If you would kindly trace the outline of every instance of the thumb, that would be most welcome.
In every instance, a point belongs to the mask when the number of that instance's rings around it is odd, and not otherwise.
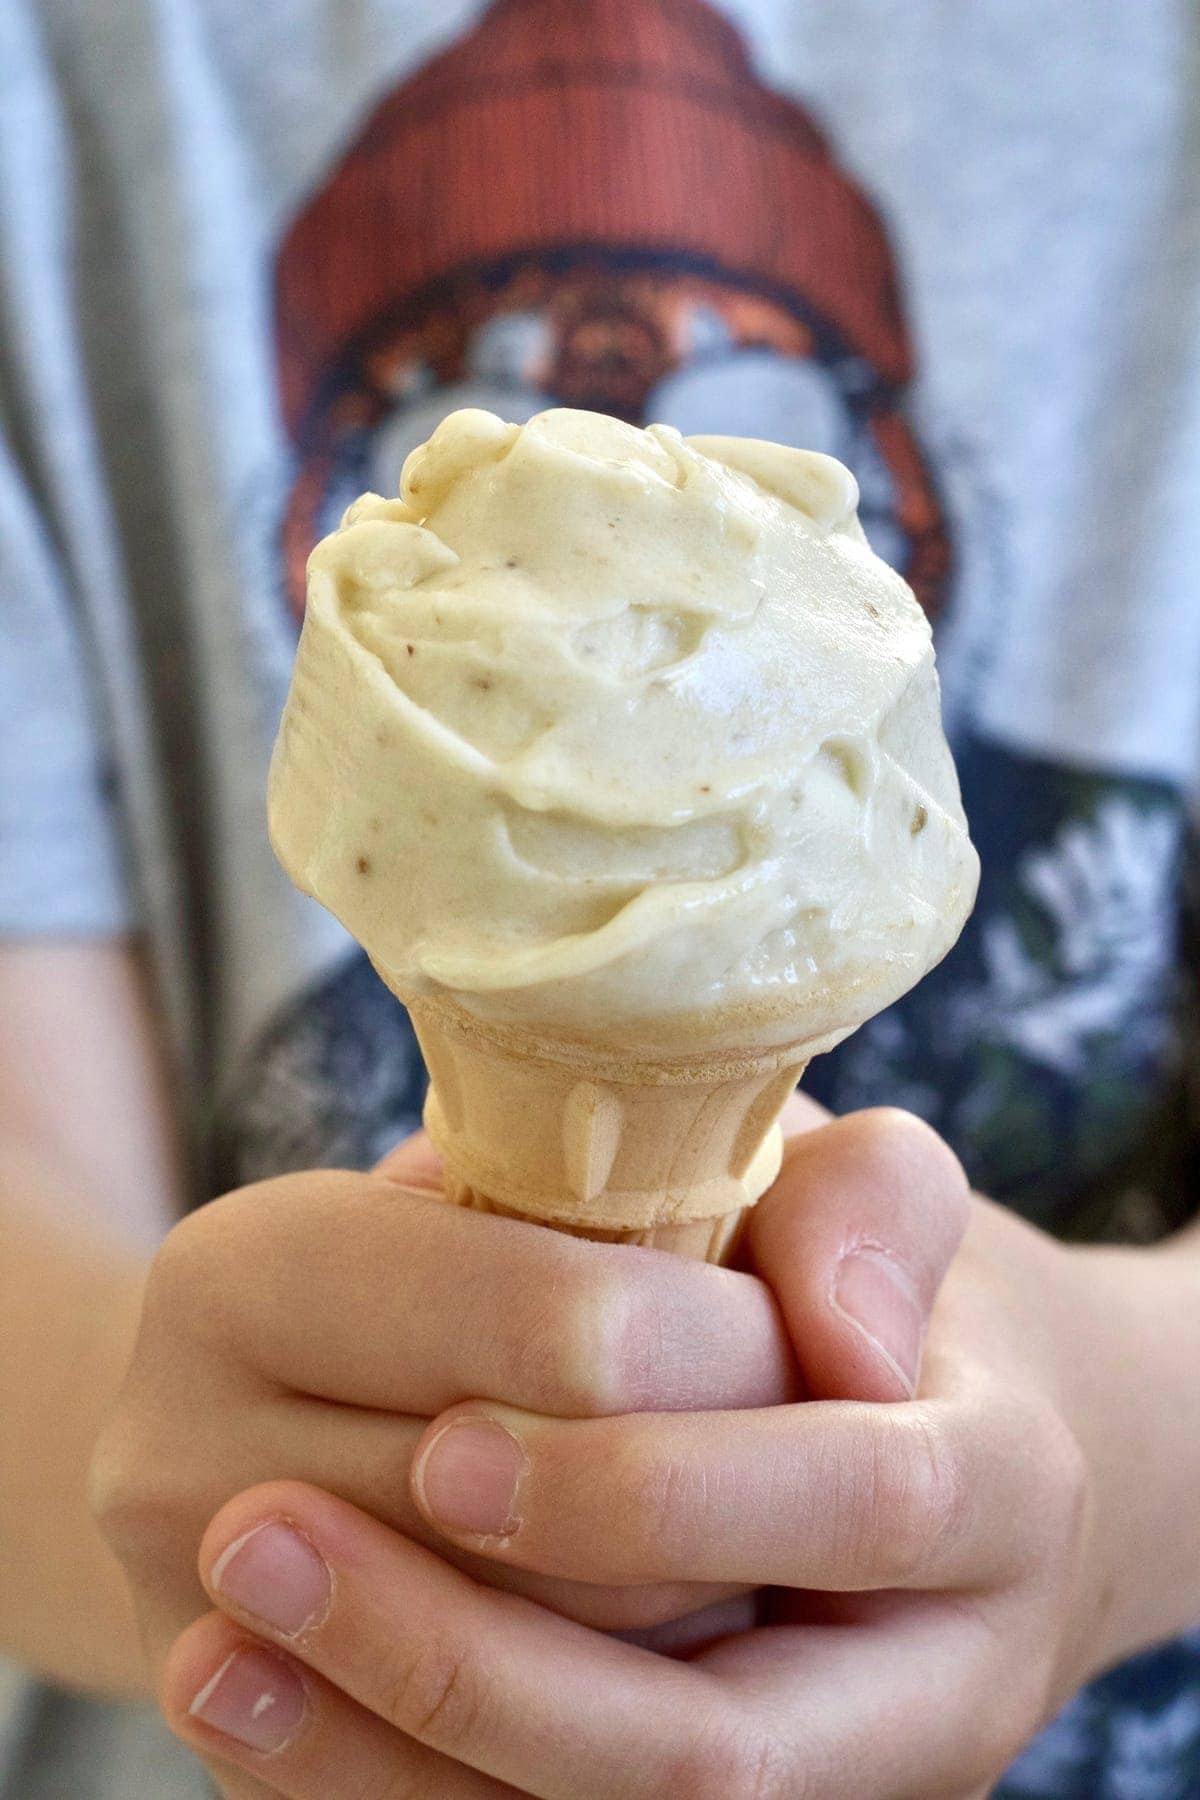
[[[970,1191],[960,1163],[940,1137],[915,1116],[890,1108],[853,1114],[788,1141],[779,1179],[751,1213],[750,1243],[755,1269],[775,1292],[809,1393],[813,1398],[887,1401],[911,1398],[917,1389],[924,1334],[936,1295],[967,1227]]]

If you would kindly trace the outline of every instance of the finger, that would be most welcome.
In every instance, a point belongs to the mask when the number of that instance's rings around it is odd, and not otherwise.
[[[202,1757],[203,1762],[214,1784],[213,1791],[221,1796],[221,1800],[276,1800],[280,1789],[268,1786],[259,1780],[214,1757]]]
[[[432,1423],[414,1461],[411,1486],[421,1512],[454,1542],[544,1574],[625,1585],[680,1580],[843,1590],[952,1587],[995,1580],[1029,1554],[1031,1494],[1045,1484],[1031,1464],[1040,1454],[1023,1407],[981,1394],[976,1399],[883,1405],[825,1402],[726,1414],[637,1415],[596,1421],[561,1421],[492,1406],[464,1405]]]
[[[766,1285],[750,1276],[631,1246],[594,1244],[518,1221],[453,1208],[380,1177],[327,1173],[266,1183],[216,1202],[179,1230],[187,1234],[185,1295],[196,1293],[198,1256],[208,1259],[203,1288],[211,1303],[199,1328],[229,1337],[248,1365],[285,1386],[346,1404],[428,1415],[474,1393],[561,1415],[772,1404],[797,1393],[796,1366],[776,1304]],[[261,1280],[248,1289],[246,1268],[261,1270]]]
[[[690,1667],[568,1623],[520,1599],[496,1594],[331,1496],[297,1484],[281,1484],[238,1496],[214,1521],[202,1545],[199,1569],[216,1603],[239,1622],[272,1640],[399,1730],[436,1751],[545,1800],[615,1793],[631,1796],[694,1791],[671,1785],[681,1757],[722,1734],[725,1708],[717,1685]],[[299,1548],[259,1554],[264,1531],[283,1528],[285,1520]]]
[[[778,1297],[809,1393],[820,1398],[884,1401],[910,1398],[917,1390],[926,1327],[939,1287],[963,1236],[969,1214],[968,1186],[960,1164],[944,1142],[918,1118],[892,1108],[851,1115],[789,1141],[779,1179],[754,1211],[750,1230],[753,1264]]]
[[[742,1700],[748,1716],[774,1720],[772,1782],[764,1784],[767,1793],[819,1795],[822,1800],[895,1800],[986,1793],[1033,1729],[1041,1657],[1024,1655],[1030,1671],[1018,1666],[1027,1632],[1007,1606],[966,1606],[920,1596],[880,1596],[860,1604],[860,1621],[853,1626],[778,1627],[720,1643],[697,1660]]]
[[[294,1428],[275,1456],[264,1454],[258,1457],[258,1479],[295,1478],[335,1493],[412,1540],[453,1559],[469,1576],[528,1598],[567,1617],[600,1630],[647,1629],[673,1622],[742,1591],[738,1584],[682,1580],[651,1584],[598,1584],[592,1580],[581,1557],[578,1578],[562,1580],[518,1567],[500,1567],[470,1547],[451,1547],[422,1514],[414,1499],[410,1476],[413,1457],[428,1428],[428,1420],[398,1419],[388,1414],[357,1413],[348,1421],[344,1411],[310,1403],[295,1415]],[[275,1419],[264,1419],[265,1445],[271,1442]],[[209,1511],[208,1517],[229,1497],[223,1493]]]
[[[738,1592],[734,1584],[709,1585],[687,1581],[641,1586],[596,1585],[586,1577],[563,1581],[517,1567],[501,1567],[469,1548],[450,1547],[421,1514],[411,1495],[410,1466],[429,1422],[361,1409],[338,1407],[300,1397],[264,1401],[242,1413],[239,1474],[249,1484],[293,1477],[326,1488],[415,1541],[448,1555],[471,1576],[526,1596],[568,1617],[602,1630],[649,1629],[686,1616]],[[139,1524],[142,1590],[153,1597],[143,1608],[149,1666],[158,1668],[169,1645],[206,1604],[191,1567],[180,1570],[180,1543],[198,1545],[204,1525],[232,1495],[219,1469],[209,1478],[191,1462],[176,1458],[173,1468],[164,1447],[146,1446],[147,1457],[164,1472]]]
[[[229,1765],[212,1758],[205,1758],[205,1763],[223,1800],[275,1800],[279,1791],[246,1774],[234,1770]]]
[[[205,1759],[238,1765],[251,1774],[224,1784],[230,1796],[269,1794],[296,1800],[329,1800],[330,1796],[410,1794],[437,1795],[440,1800],[500,1800],[514,1791],[404,1736],[291,1657],[259,1642],[218,1614],[209,1614],[187,1630],[173,1648],[164,1673],[161,1703],[170,1728]]]
[[[1009,1667],[1025,1632],[1010,1607],[938,1602],[928,1597],[878,1596],[858,1628],[774,1628],[725,1639],[686,1665],[589,1632],[479,1586],[330,1496],[290,1484],[241,1495],[215,1520],[202,1548],[200,1570],[225,1611],[401,1731],[439,1753],[544,1800],[620,1794],[627,1800],[660,1800],[663,1795],[821,1794],[824,1800],[907,1800],[914,1794],[970,1792],[1003,1767],[1019,1741],[1012,1724],[1031,1716],[1028,1693],[1039,1681]],[[237,1601],[239,1553],[261,1529],[285,1519],[301,1532],[308,1573],[276,1567],[273,1586],[251,1569],[250,1610]],[[1021,1696],[997,1702],[1004,1669]],[[260,1615],[265,1606],[283,1623],[273,1626]]]
[[[222,1800],[276,1800],[280,1790],[266,1784],[248,1773],[239,1770],[227,1762],[212,1755],[203,1755],[201,1759],[214,1784],[214,1791],[220,1795]]]

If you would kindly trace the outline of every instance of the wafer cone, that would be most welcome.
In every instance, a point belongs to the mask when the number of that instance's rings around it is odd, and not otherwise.
[[[448,999],[410,1001],[410,1013],[431,1075],[424,1123],[445,1164],[445,1198],[452,1203],[519,1218],[592,1239],[656,1246],[711,1263],[731,1261],[748,1210],[776,1177],[783,1149],[777,1116],[805,1066],[811,1047],[795,1045],[760,1053],[641,1059],[481,1021]]]

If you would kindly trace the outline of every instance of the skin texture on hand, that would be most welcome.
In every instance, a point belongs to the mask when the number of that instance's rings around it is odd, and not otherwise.
[[[655,1408],[737,1408],[773,1405],[799,1394],[800,1378],[775,1299],[756,1277],[625,1246],[594,1245],[535,1226],[447,1207],[429,1191],[440,1182],[425,1139],[417,1137],[371,1176],[315,1171],[232,1193],[183,1221],[168,1238],[149,1278],[136,1351],[119,1406],[96,1451],[92,1483],[96,1511],[131,1580],[153,1671],[174,1638],[207,1604],[195,1572],[196,1549],[211,1515],[242,1488],[286,1475],[329,1489],[420,1543],[446,1545],[422,1517],[408,1484],[412,1454],[432,1417],[472,1394],[549,1416],[585,1417]],[[724,1597],[734,1584],[565,1582],[494,1567],[478,1554],[449,1552],[468,1570],[605,1630],[645,1629]]]
[[[445,1208],[426,1192],[439,1178],[425,1143],[417,1138],[372,1178],[326,1174],[291,1178],[230,1196],[183,1223],[161,1254],[149,1285],[138,1350],[118,1415],[98,1450],[94,1483],[99,1513],[131,1576],[152,1663],[157,1670],[171,1640],[206,1604],[193,1572],[195,1549],[209,1516],[240,1487],[285,1473],[328,1487],[415,1539],[449,1548],[422,1516],[408,1483],[410,1457],[431,1416],[474,1393],[549,1417],[597,1417],[651,1409],[740,1411],[792,1401],[803,1389],[776,1301],[758,1278],[626,1247],[590,1245],[533,1227]],[[466,1569],[603,1629],[645,1633],[736,1597],[742,1583],[564,1581],[497,1566],[475,1551],[450,1552]],[[866,1175],[894,1148],[896,1168],[921,1183],[921,1170],[904,1161],[918,1145],[962,1188],[954,1161],[917,1122],[886,1115],[859,1130]],[[869,1205],[846,1181],[824,1211],[845,1212],[846,1244],[829,1236],[831,1258],[865,1234],[877,1245],[893,1197],[882,1179]],[[866,1391],[887,1399],[901,1390],[893,1363],[843,1318]],[[925,1265],[912,1276],[931,1293],[955,1243],[962,1219],[923,1250]],[[811,1127],[820,1113],[797,1100],[787,1124]]]
[[[968,1212],[961,1176],[938,1140],[913,1121],[879,1113],[846,1120],[797,1144],[755,1221],[751,1253],[776,1294],[810,1397],[721,1410],[565,1416],[478,1400],[448,1408],[417,1444],[411,1493],[430,1530],[443,1529],[441,1557],[326,1492],[287,1482],[240,1495],[211,1522],[198,1565],[210,1612],[184,1632],[162,1666],[161,1699],[175,1730],[214,1762],[230,1795],[372,1792],[717,1800],[979,1800],[1052,1711],[1098,1667],[1180,1627],[1200,1612],[1200,1559],[1188,1526],[1200,1480],[1196,1263],[1194,1253],[1072,1251],[982,1201],[970,1202],[968,1234],[934,1305],[916,1395],[905,1398],[904,1349],[915,1337],[880,1270],[900,1271],[897,1292],[927,1307]],[[770,1599],[729,1598],[647,1640],[618,1641],[476,1578],[488,1576],[709,1589],[771,1585]],[[482,1425],[516,1449],[506,1487],[495,1441],[481,1470],[461,1443],[439,1488],[433,1460],[456,1434]],[[872,1275],[847,1290],[870,1329],[842,1314],[838,1273],[866,1247]],[[866,1397],[816,1398],[854,1348]]]

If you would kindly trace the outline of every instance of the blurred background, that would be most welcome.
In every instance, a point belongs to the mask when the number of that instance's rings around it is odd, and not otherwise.
[[[887,1100],[916,1110],[948,1136],[979,1186],[1063,1236],[1153,1241],[1194,1210],[1193,987],[1187,900],[1200,716],[1200,160],[1195,9],[1184,0],[983,0],[967,8],[932,0],[436,0],[103,0],[6,0],[0,22],[0,1135],[38,1159],[49,1218],[60,1194],[144,1257],[181,1207],[259,1176],[323,1164],[366,1166],[418,1123],[425,1078],[406,1017],[338,926],[291,891],[265,841],[265,772],[303,613],[305,556],[363,488],[394,494],[403,457],[455,406],[486,406],[517,422],[555,404],[817,448],[851,465],[870,542],[910,583],[936,629],[949,731],[984,872],[979,906],[959,946],[934,977],[813,1068],[805,1085],[837,1111]],[[15,1671],[0,1692],[0,1794],[168,1796],[196,1782],[136,1712],[67,1698]],[[12,1627],[13,1656],[61,1679],[86,1675],[87,1652],[45,1633]],[[30,1484],[2,1502],[10,1536],[29,1530]],[[31,1339],[14,1326],[6,1360],[18,1394]],[[1076,1793],[1030,1765],[1019,1793]],[[27,1588],[10,1599],[14,1619],[38,1610]]]

